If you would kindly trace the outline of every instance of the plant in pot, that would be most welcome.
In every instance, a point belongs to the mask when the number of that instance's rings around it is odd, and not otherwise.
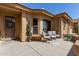
[[[31,41],[32,37],[32,31],[31,27],[32,29],[30,22],[28,22],[26,29],[27,41]]]
[[[67,41],[71,41],[72,39],[72,35],[70,34],[68,34],[64,36],[65,40]]]

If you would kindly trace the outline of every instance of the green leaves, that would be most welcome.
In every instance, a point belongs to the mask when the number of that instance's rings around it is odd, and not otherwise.
[[[68,34],[66,35],[65,36],[65,40],[67,41],[71,41],[72,39],[72,35]]]
[[[29,21],[26,27],[26,31],[27,39],[30,40],[31,40],[32,36],[32,32],[31,29],[32,31],[31,27],[32,28],[30,23]]]

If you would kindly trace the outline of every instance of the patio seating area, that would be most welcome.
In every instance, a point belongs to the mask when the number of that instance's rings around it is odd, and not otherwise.
[[[1,55],[4,56],[74,56],[73,49],[73,43],[68,41],[64,41],[63,39],[58,39],[50,41],[50,43],[37,41],[27,42],[22,42],[24,43],[12,40],[9,40],[2,43],[0,43],[0,57]]]
[[[41,37],[42,42],[43,41],[47,41],[50,40],[48,41],[57,40],[55,39],[60,38],[60,35],[56,34],[56,31],[46,31],[48,32],[43,31]]]

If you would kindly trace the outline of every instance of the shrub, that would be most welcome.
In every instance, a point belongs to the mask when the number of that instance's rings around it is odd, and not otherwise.
[[[28,22],[26,30],[26,33],[28,41],[30,41],[32,39],[32,35],[31,26],[30,22]]]
[[[71,34],[67,34],[66,36],[65,34],[65,40],[67,41],[71,41],[72,39],[72,35]]]

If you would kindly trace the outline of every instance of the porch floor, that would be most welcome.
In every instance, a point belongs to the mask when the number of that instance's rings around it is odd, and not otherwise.
[[[2,43],[0,43],[0,56],[74,56],[73,51],[73,43],[68,41],[65,41],[61,39],[56,39],[58,40],[54,40],[49,43],[42,42],[36,41],[28,42],[24,42],[24,43],[12,40],[6,41]]]

